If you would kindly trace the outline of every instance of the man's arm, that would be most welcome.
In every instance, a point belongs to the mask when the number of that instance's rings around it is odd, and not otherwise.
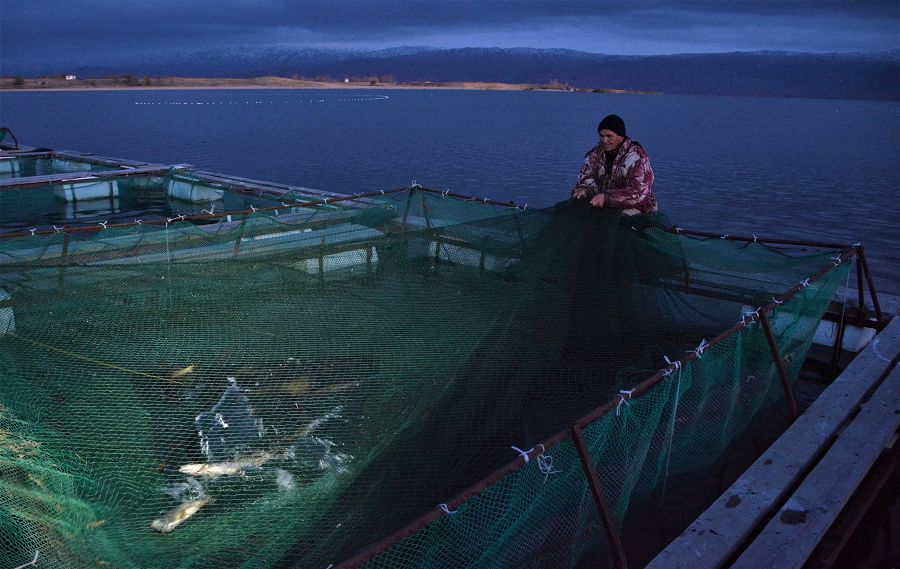
[[[586,157],[579,174],[575,187],[572,191],[572,198],[583,198],[592,196],[598,193],[597,169],[597,160],[594,152],[590,152]]]

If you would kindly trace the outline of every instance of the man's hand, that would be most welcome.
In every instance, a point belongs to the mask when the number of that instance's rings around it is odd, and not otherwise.
[[[576,187],[572,192],[572,198],[577,199],[583,199],[587,197],[587,189],[583,187]]]
[[[604,193],[600,193],[592,198],[591,203],[592,207],[602,208],[605,206],[606,196]]]

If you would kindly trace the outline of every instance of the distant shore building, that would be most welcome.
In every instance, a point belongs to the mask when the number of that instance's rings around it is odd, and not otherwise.
[[[70,75],[65,75],[65,80],[69,81],[70,80],[75,80],[77,79],[76,75],[72,74],[68,74]]]

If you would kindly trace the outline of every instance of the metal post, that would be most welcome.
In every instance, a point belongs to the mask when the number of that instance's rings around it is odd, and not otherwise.
[[[572,439],[581,461],[582,467],[604,527],[606,535],[612,549],[611,553],[616,567],[623,569],[627,569],[627,562],[623,545],[614,526],[612,518],[602,493],[596,471],[588,453],[581,429],[576,425],[572,425],[569,429]]]
[[[868,268],[863,248],[859,247],[858,251],[859,255],[858,259],[865,273],[870,295],[876,314],[876,319],[879,324],[883,323],[883,316],[875,289],[873,279],[871,273]]]
[[[768,318],[765,312],[760,311],[759,320],[763,328],[774,362],[788,402],[792,419],[798,418],[797,404],[786,374],[780,354],[771,329]]]

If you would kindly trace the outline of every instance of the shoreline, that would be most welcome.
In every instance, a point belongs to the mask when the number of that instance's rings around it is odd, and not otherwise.
[[[659,94],[649,92],[599,88],[579,88],[557,84],[543,85],[490,82],[385,82],[372,80],[362,81],[317,81],[276,77],[262,77],[246,79],[173,77],[138,80],[134,78],[75,79],[67,80],[60,78],[18,79],[10,77],[0,77],[0,92],[26,92],[30,93],[51,91],[64,92],[93,91],[161,91],[184,90],[321,90],[328,89],[431,90],[523,91],[603,93],[608,94]]]

